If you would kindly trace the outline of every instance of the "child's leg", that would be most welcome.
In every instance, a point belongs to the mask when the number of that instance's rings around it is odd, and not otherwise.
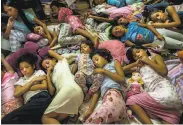
[[[166,37],[168,37],[179,41],[183,41],[183,35],[180,33],[169,30],[165,29],[161,28],[163,29],[156,29],[160,34]]]
[[[121,94],[121,93],[115,90],[108,90],[104,96],[103,98],[102,105],[96,110],[92,113],[86,121],[85,123],[88,124],[107,124],[120,121],[123,123],[124,123],[127,118],[127,115],[125,103]]]
[[[95,47],[98,47],[99,42],[98,37],[93,36],[87,31],[83,29],[79,28],[77,28],[75,32],[77,34],[83,35],[84,36],[90,39],[93,43]]]
[[[8,114],[2,119],[1,123],[4,124],[31,124],[29,123],[39,124],[41,122],[41,118],[43,113],[48,106],[51,101],[51,96],[46,92],[40,92],[31,98],[30,101],[26,103],[26,104],[19,108]]]
[[[45,124],[60,124],[60,121],[66,118],[67,116],[68,118],[68,114],[61,114],[54,112],[52,112],[48,114],[44,114],[42,117],[42,123]]]
[[[21,48],[21,42],[25,42],[26,41],[25,34],[20,31],[16,30],[11,30],[9,37],[10,44],[11,50],[12,52],[16,52],[17,50]]]
[[[78,85],[82,88],[84,94],[85,96],[88,90],[87,86],[86,85],[86,78],[85,74],[79,71],[75,74],[75,80]]]
[[[165,39],[165,48],[170,49],[178,49],[182,50],[183,48],[183,40],[181,41],[168,37],[164,37]]]
[[[90,87],[90,91],[93,93],[97,92],[101,85],[104,79],[104,76],[101,74],[96,74],[91,76],[92,78],[92,86]]]
[[[135,104],[136,105],[132,105],[128,107],[137,115],[137,116],[140,122],[142,122],[144,124],[154,124],[152,122],[144,110],[139,106]]]

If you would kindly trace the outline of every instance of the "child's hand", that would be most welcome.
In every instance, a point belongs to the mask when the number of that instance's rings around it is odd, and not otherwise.
[[[150,60],[147,56],[143,56],[140,60],[141,61],[144,63],[148,63]]]
[[[162,41],[165,41],[165,39],[162,35],[158,35],[157,38]]]
[[[83,119],[84,121],[88,119],[88,117],[94,112],[90,110],[89,110],[84,114]]]
[[[34,77],[31,81],[33,85],[37,84],[38,80],[37,81],[37,76],[35,79]]]
[[[137,67],[141,67],[143,64],[139,58],[135,63]]]
[[[100,68],[96,68],[96,70],[95,68],[93,73],[95,74],[100,73],[100,74],[104,73],[104,69]]]
[[[47,73],[48,71],[49,73],[53,71],[53,66],[51,66],[47,69]]]
[[[9,17],[8,21],[8,25],[9,27],[13,27],[14,23],[14,21],[13,17]]]

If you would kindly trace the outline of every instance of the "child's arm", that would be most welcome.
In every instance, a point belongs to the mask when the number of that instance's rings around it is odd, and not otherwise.
[[[116,60],[115,61],[115,67],[116,73],[114,73],[104,69],[96,68],[94,71],[94,73],[101,73],[109,77],[115,81],[119,83],[123,83],[125,81],[124,77],[125,79],[124,74],[124,72],[123,71],[120,63]]]
[[[48,52],[50,56],[58,60],[62,60],[64,57],[60,55],[54,51],[53,50],[49,50]]]
[[[146,4],[145,5],[149,4],[152,0],[148,0],[142,3]]]
[[[52,48],[55,44],[57,40],[57,34],[54,30],[52,33],[53,39],[50,43],[49,48]]]
[[[165,40],[162,36],[153,26],[141,23],[137,24],[142,27],[146,28],[152,31],[157,37],[159,39],[163,41]]]
[[[14,23],[14,19],[11,17],[9,17],[8,22],[6,29],[6,30],[3,36],[4,36],[4,38],[8,39],[9,37],[9,33],[10,35],[11,30],[13,27]]]
[[[56,89],[51,80],[51,73],[53,69],[52,67],[48,69],[47,74],[47,82],[48,90],[51,96],[53,96],[55,93]]]
[[[89,101],[90,97],[95,93],[98,91],[101,86],[103,82],[104,78],[103,74],[95,74],[94,77],[94,79],[92,84],[87,94],[88,96],[88,100],[86,97],[85,100],[88,101]]]
[[[161,75],[164,76],[166,76],[168,72],[167,68],[164,62],[162,57],[160,55],[156,55],[155,58],[155,62],[150,60],[149,58],[144,56],[145,57],[141,57],[143,58],[139,60],[146,64],[150,65],[153,69]]]
[[[111,22],[115,19],[111,18],[106,18],[97,16],[89,15],[88,18],[92,18],[96,20],[96,21],[105,22]]]
[[[92,100],[90,104],[89,108],[85,114],[84,115],[84,120],[85,120],[92,114],[99,99],[100,95],[100,91],[99,90],[95,93],[94,94],[92,98]]]
[[[48,30],[46,24],[41,21],[37,18],[33,18],[35,19],[33,21],[37,23],[38,25],[42,26],[46,34],[46,36],[50,43],[52,40],[52,38],[49,31]]]
[[[156,0],[152,3],[155,4],[161,2],[163,0]]]
[[[1,57],[1,61],[3,65],[4,66],[8,73],[14,73],[14,71],[12,67],[10,65],[5,59],[4,57]]]
[[[45,76],[44,75],[33,79],[27,83],[23,86],[17,85],[15,88],[14,96],[17,97],[18,97],[22,96],[25,92],[29,91],[29,90],[35,83],[36,85],[38,81],[39,82],[45,79]]]
[[[123,71],[126,72],[130,70],[135,67],[136,67],[140,64],[140,60],[137,60],[137,61],[128,65],[122,67]]]
[[[25,92],[29,91],[29,88],[32,86],[33,82],[34,81],[31,81],[29,82],[23,86],[19,86],[19,85],[15,87],[14,97],[15,95],[15,97],[19,97],[23,95]]]
[[[125,42],[125,45],[130,47],[134,45],[135,45],[135,44],[128,40]]]
[[[167,10],[168,14],[169,13],[173,20],[173,22],[167,23],[153,23],[152,25],[157,28],[168,28],[177,27],[181,25],[181,21],[174,7],[172,6],[168,6],[166,10]]]
[[[78,68],[78,64],[76,62],[74,65],[73,63],[72,72],[71,70],[72,74],[75,74],[77,72]]]
[[[47,88],[47,86],[46,75],[42,75],[44,76],[40,76],[36,78],[34,78],[34,82],[40,82],[40,84],[36,83],[36,84],[31,86],[29,90],[31,91],[42,90],[46,90]]]
[[[47,81],[46,80],[42,80],[40,84],[36,84],[32,86],[31,86],[29,90],[31,91],[42,90],[47,90]]]

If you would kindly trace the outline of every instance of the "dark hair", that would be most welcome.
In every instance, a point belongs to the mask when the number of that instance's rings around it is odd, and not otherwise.
[[[93,42],[89,40],[85,40],[81,42],[80,47],[81,49],[81,45],[84,44],[88,45],[93,52],[94,48],[95,50]]]
[[[125,29],[126,27],[125,26],[119,24],[117,25],[113,25],[110,29],[109,31],[111,39],[118,39],[122,37],[117,37],[112,34],[112,31],[114,27],[119,26],[123,26]]]
[[[150,19],[148,20],[154,21],[151,16],[155,13],[160,12],[162,11],[160,10],[153,10],[155,11],[151,11],[148,18]]]
[[[41,69],[42,70],[46,72],[45,68],[42,66],[43,61],[47,59],[53,59],[53,57],[52,57],[47,54],[43,56],[42,59],[39,64]]]
[[[22,5],[23,4],[18,1],[20,0],[7,0],[7,1],[3,3],[3,5],[10,6],[16,8],[18,11],[18,13],[24,23],[28,28],[29,30],[33,32],[34,30],[33,31],[34,24],[29,21],[25,15],[25,14],[21,8]]]
[[[21,62],[26,62],[33,66],[34,65],[35,65],[38,59],[39,58],[35,55],[31,53],[26,53],[24,54],[18,58],[16,64],[16,66],[18,69]]]
[[[53,0],[50,5],[50,9],[52,6],[61,7],[67,7],[67,5],[59,2],[57,0]]]
[[[111,62],[113,58],[111,55],[110,51],[109,51],[106,49],[97,49],[93,51],[90,53],[90,58],[91,58],[95,55],[97,54],[101,56],[107,60],[109,62]]]
[[[147,50],[147,55],[150,56],[151,55],[147,48],[143,46],[139,45],[135,45],[133,46],[127,50],[126,55],[128,59],[130,62],[131,63],[135,62],[136,61],[133,57],[133,49],[142,49]]]

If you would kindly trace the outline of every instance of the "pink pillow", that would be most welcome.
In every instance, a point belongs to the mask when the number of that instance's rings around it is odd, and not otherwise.
[[[122,65],[124,60],[125,62],[126,58],[126,51],[125,46],[121,41],[117,40],[107,40],[109,41],[105,41],[101,43],[100,43],[98,48],[101,49],[106,49],[110,51],[112,56],[114,60],[118,60]]]
[[[28,40],[36,42],[44,37],[42,37],[42,36],[34,33],[30,33],[26,36],[27,40]]]
[[[19,76],[23,76],[22,75],[19,70],[20,69],[16,68],[16,60],[25,53],[29,52],[30,53],[37,54],[37,51],[39,48],[37,44],[33,42],[27,42],[24,44],[24,48],[21,48],[14,53],[8,56],[6,60],[7,60],[7,61],[18,74]],[[36,55],[38,56],[38,61],[36,65],[36,69],[40,69],[39,63],[41,59],[40,56]]]

